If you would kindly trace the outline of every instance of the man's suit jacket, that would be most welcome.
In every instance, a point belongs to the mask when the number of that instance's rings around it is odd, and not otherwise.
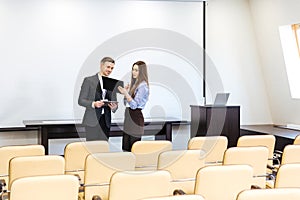
[[[92,102],[95,101],[102,100],[102,90],[100,84],[99,77],[98,79],[98,74],[85,78],[81,87],[80,96],[79,94],[78,104],[85,107],[86,108],[83,119],[82,123],[85,125],[90,126],[96,126],[99,122],[100,117],[102,110],[103,108],[104,110],[104,115],[107,128],[110,129],[111,121],[111,109],[107,106],[103,106],[100,108],[93,108],[92,106]],[[105,99],[111,100],[116,98],[112,97],[113,93],[111,91],[107,91],[106,94]]]

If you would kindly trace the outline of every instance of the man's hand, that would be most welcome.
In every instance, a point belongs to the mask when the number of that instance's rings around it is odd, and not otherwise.
[[[118,106],[118,103],[109,103],[108,105],[113,112],[117,110]]]
[[[103,106],[104,104],[105,103],[101,100],[102,101],[96,101],[94,102],[94,106],[95,108],[99,108]]]

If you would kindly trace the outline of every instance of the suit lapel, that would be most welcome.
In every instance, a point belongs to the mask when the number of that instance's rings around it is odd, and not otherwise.
[[[98,74],[97,74],[93,76],[93,82],[96,87],[94,88],[96,88],[95,95],[95,99],[93,100],[97,101],[102,100],[102,90],[100,84],[99,77],[98,79]]]
[[[97,74],[93,76],[92,77],[92,81],[95,89],[94,93],[95,91],[94,98],[95,96],[94,100],[96,101],[98,101],[102,100],[102,92],[99,79],[98,76],[98,74]],[[99,120],[102,112],[102,108],[96,108],[95,110],[98,121]]]

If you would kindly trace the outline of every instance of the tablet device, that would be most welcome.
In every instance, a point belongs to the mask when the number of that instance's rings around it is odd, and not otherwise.
[[[113,101],[107,100],[103,100],[104,104],[104,106],[108,106],[108,104],[113,103],[118,103],[118,101]]]

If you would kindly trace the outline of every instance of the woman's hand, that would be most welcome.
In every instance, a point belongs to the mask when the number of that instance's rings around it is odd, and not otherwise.
[[[124,95],[128,102],[132,101],[132,99],[130,95],[129,95],[127,90],[124,88],[120,86],[118,86],[118,91],[119,89],[120,93]]]
[[[118,89],[120,93],[126,96],[126,94],[128,94],[127,90],[124,88],[120,86],[118,86]]]

